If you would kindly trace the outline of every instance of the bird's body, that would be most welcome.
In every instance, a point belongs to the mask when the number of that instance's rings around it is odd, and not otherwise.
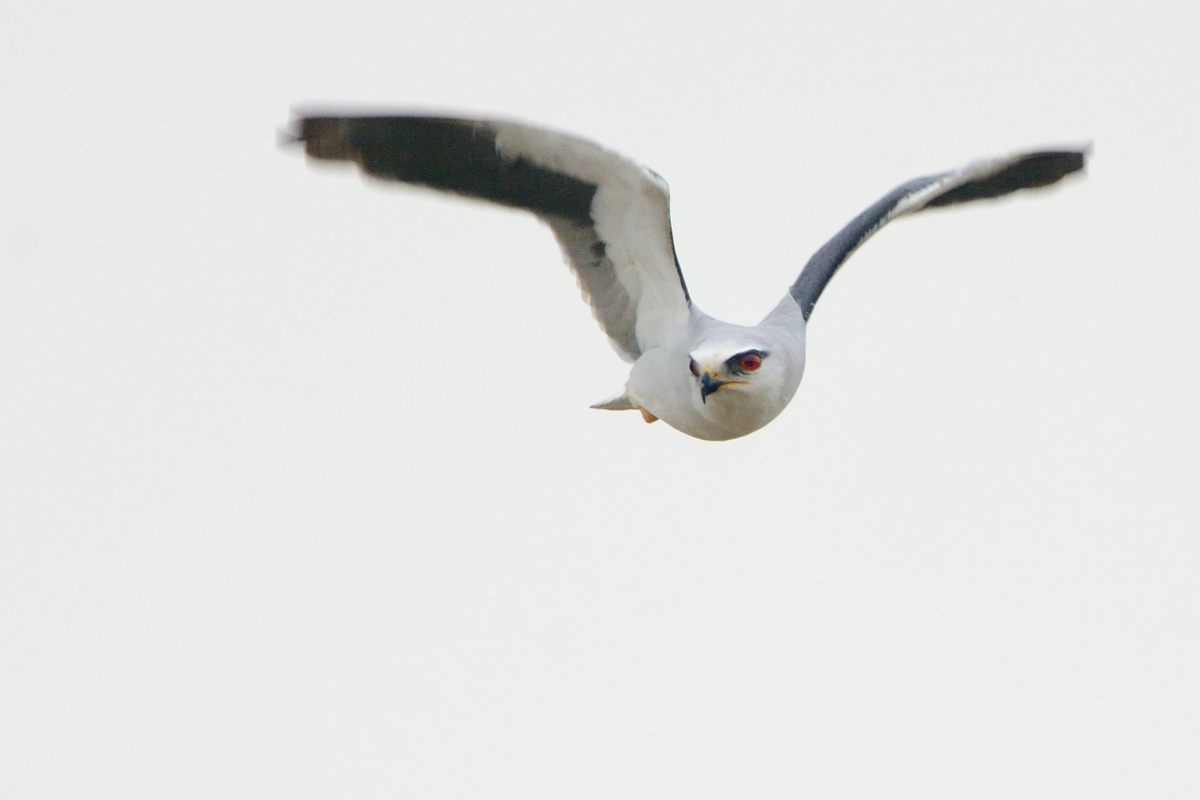
[[[725,440],[749,434],[770,422],[787,406],[799,386],[803,371],[805,321],[797,304],[788,296],[756,327],[727,324],[695,310],[686,328],[668,344],[646,351],[633,365],[619,406],[642,409],[688,435],[707,440]],[[762,352],[761,365],[753,372],[753,387],[744,377],[731,374],[727,361],[736,353]],[[711,385],[719,387],[706,393],[703,384],[706,374]],[[694,362],[700,375],[693,375],[688,365]],[[616,407],[606,403],[594,407]]]
[[[806,324],[817,299],[844,260],[880,227],[897,217],[932,207],[1000,196],[1017,190],[1051,184],[1084,166],[1084,150],[1072,149],[1020,153],[905,182],[861,213],[813,255],[792,287],[757,326],[732,325],[707,316],[692,301],[674,253],[667,185],[657,174],[619,155],[577,137],[512,122],[409,116],[306,116],[299,119],[296,135],[312,158],[355,161],[370,175],[472,196],[534,212],[553,229],[597,319],[620,356],[633,364],[624,390],[594,408],[641,411],[648,422],[658,419],[689,435],[706,440],[725,440],[747,435],[773,420],[788,404],[798,387],[804,370]]]

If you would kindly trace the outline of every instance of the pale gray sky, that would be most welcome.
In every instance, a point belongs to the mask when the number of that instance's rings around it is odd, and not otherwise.
[[[748,3],[714,10],[664,3],[516,3],[483,6],[388,3],[28,3],[5,10],[0,39],[6,113],[0,162],[0,675],[0,796],[66,798],[1194,798],[1200,790],[1200,540],[1196,497],[1200,268],[1193,250],[1200,132],[1194,23],[1163,3],[1129,13],[1085,3],[902,3],[883,9]],[[754,322],[776,302],[813,249],[896,182],[978,157],[1045,143],[1096,142],[1089,176],[1049,191],[907,219],[883,231],[846,265],[813,314],[806,378],[791,408],[757,435],[719,445],[586,406],[618,389],[626,372],[588,315],[550,234],[529,216],[362,181],[348,169],[315,169],[275,141],[292,108],[327,102],[504,114],[583,134],[638,158],[671,181],[677,250],[696,303],[719,318]]]

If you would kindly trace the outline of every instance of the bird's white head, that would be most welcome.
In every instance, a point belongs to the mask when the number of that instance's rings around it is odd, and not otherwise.
[[[689,354],[688,368],[692,378],[692,406],[695,411],[732,437],[744,435],[765,425],[781,412],[790,400],[798,385],[802,363],[797,365],[782,343],[770,341],[765,337],[750,337],[740,336],[735,338],[721,337],[702,340]]]

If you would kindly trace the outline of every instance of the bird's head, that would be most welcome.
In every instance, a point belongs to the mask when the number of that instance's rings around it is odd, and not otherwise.
[[[720,406],[768,401],[777,396],[785,380],[783,359],[773,358],[771,345],[751,340],[717,340],[703,342],[689,354],[688,368],[694,381],[696,396],[702,405],[708,405],[719,402]]]
[[[701,340],[688,354],[688,362],[677,369],[687,369],[691,399],[691,411],[699,419],[691,434],[710,439],[726,439],[744,435],[766,425],[784,409],[796,390],[803,367],[803,350],[763,331],[752,332],[742,327],[732,336],[728,332]],[[799,357],[789,350],[798,350]]]

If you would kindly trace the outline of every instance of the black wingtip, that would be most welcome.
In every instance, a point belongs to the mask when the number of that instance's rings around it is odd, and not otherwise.
[[[314,113],[297,111],[284,130],[280,131],[281,144],[301,144],[309,157],[325,160],[354,160],[362,147],[356,138],[369,140],[377,127],[389,123],[389,117],[364,113],[335,113],[323,112]]]
[[[292,140],[303,144],[306,154],[312,159],[355,162],[368,174],[382,179],[420,185],[530,210],[539,214],[591,224],[591,204],[598,186],[569,172],[543,166],[525,154],[502,154],[498,148],[496,123],[455,117],[375,114],[333,115],[326,113],[295,116]]]
[[[944,206],[981,199],[1000,197],[1021,190],[1049,186],[1072,174],[1084,171],[1091,151],[1091,143],[1078,148],[1037,151],[1023,154],[1001,169],[985,177],[965,183],[930,200],[928,207]]]
[[[307,156],[324,160],[341,160],[352,159],[356,156],[349,137],[352,118],[325,116],[301,116],[295,118],[283,134],[288,144],[302,144]]]

